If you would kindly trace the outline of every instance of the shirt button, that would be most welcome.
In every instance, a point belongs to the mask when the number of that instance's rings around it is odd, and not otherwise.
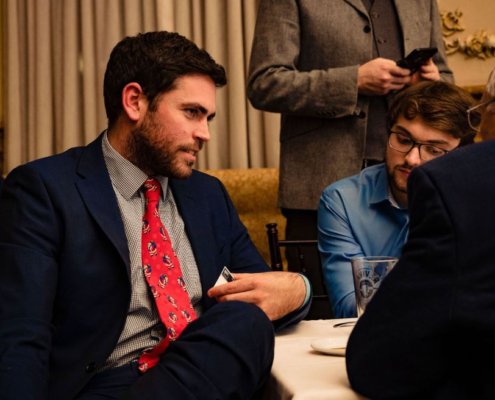
[[[96,363],[93,361],[92,361],[86,365],[85,370],[87,373],[91,373],[95,371],[96,367]]]
[[[367,26],[364,26],[363,31],[366,33],[370,33],[371,31],[371,27],[369,25],[365,25]]]

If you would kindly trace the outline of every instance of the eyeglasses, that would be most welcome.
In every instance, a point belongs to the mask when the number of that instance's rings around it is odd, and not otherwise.
[[[495,103],[495,96],[489,100],[478,104],[466,110],[468,121],[470,127],[478,133],[480,129],[481,115],[485,110],[483,108],[488,106],[491,104]]]
[[[422,161],[428,161],[437,158],[446,154],[452,150],[447,150],[428,143],[423,143],[417,142],[412,139],[408,136],[399,132],[391,131],[388,142],[389,146],[393,149],[401,153],[409,153],[414,147],[418,147],[419,155]]]

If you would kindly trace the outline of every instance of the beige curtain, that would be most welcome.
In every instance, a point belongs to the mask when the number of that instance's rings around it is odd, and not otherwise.
[[[4,172],[28,161],[60,152],[68,148],[89,143],[106,127],[102,90],[103,75],[109,54],[113,46],[124,36],[151,30],[167,30],[179,32],[210,52],[213,57],[226,68],[229,81],[227,87],[219,90],[217,100],[217,117],[212,125],[212,138],[199,158],[198,169],[277,167],[279,151],[278,134],[279,115],[258,112],[249,105],[245,91],[247,70],[257,8],[257,0],[3,0],[4,54],[5,76],[4,96],[5,130],[4,147],[5,151]]]

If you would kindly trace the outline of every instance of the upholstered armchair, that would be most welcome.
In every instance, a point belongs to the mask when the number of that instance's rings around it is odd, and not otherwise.
[[[253,168],[251,169],[232,169],[210,170],[203,171],[210,175],[217,177],[225,186],[235,206],[255,245],[268,264],[270,263],[270,258],[267,235],[265,225],[271,222],[277,223],[281,238],[284,236],[286,222],[277,205],[278,177],[280,172],[275,168]]]

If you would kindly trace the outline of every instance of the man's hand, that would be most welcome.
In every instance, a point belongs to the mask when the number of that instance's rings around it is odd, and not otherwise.
[[[380,58],[376,58],[360,66],[358,70],[358,90],[360,94],[369,95],[385,95],[392,91],[399,90],[411,82],[410,70],[397,66],[395,61],[388,59]]]
[[[228,301],[241,301],[254,304],[261,308],[265,312],[269,319],[273,321],[281,318],[300,307],[303,303],[306,293],[306,287],[303,278],[298,274],[290,272],[276,272],[255,273],[244,273],[234,274],[235,280],[231,282],[211,288],[208,292],[208,297],[215,297],[219,302]]]
[[[436,81],[441,79],[440,74],[438,68],[431,58],[430,58],[426,64],[422,65],[418,71],[411,76],[411,80],[410,85],[413,85],[417,83],[426,80]]]

